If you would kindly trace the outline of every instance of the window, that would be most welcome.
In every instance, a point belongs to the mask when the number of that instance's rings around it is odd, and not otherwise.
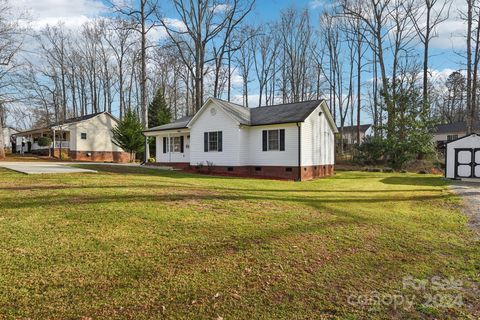
[[[262,135],[262,139],[263,139],[262,143],[262,147],[263,151],[284,151],[285,149],[285,129],[276,129],[274,130],[263,130]]]
[[[216,151],[221,152],[223,148],[222,147],[222,131],[215,131],[213,132],[204,132],[204,152],[209,152]]]
[[[179,137],[170,137],[169,147],[169,151],[172,152],[181,152],[181,138]]]
[[[447,135],[447,141],[450,141],[458,139],[458,135]]]
[[[81,138],[82,140],[86,140],[87,138],[87,133],[81,133]]]

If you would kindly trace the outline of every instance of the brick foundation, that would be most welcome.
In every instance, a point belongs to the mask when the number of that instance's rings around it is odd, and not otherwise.
[[[231,176],[246,177],[262,178],[288,180],[298,180],[298,167],[276,166],[215,166],[211,167],[203,166],[192,166],[188,163],[153,163],[149,165],[162,166],[169,166],[189,172],[207,174]],[[334,165],[318,165],[316,166],[305,166],[301,168],[301,181],[330,176],[334,174]]]
[[[80,161],[106,162],[119,162],[124,163],[130,161],[130,154],[125,152],[114,152],[92,151],[69,151],[69,157],[71,160]]]
[[[307,180],[324,177],[331,176],[334,174],[334,165],[318,165],[314,166],[306,166],[302,167],[301,178],[302,181]]]

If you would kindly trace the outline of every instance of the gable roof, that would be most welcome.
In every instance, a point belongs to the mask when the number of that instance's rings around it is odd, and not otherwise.
[[[456,122],[448,124],[441,124],[436,126],[436,131],[434,132],[438,134],[459,133],[466,132],[467,130],[467,126],[466,122],[462,121],[463,122]],[[475,123],[474,124],[473,130],[478,131],[480,132],[480,121],[479,121]]]
[[[255,126],[277,124],[303,122],[317,107],[321,106],[322,110],[326,115],[329,122],[336,133],[337,129],[335,123],[330,113],[323,100],[314,100],[301,102],[282,104],[252,108],[248,108],[234,103],[214,98],[209,98],[198,112],[193,116],[186,116],[170,123],[160,126],[147,129],[143,132],[148,132],[170,130],[181,129],[186,128],[191,126],[209,104],[213,103],[220,108],[232,119],[242,125]]]
[[[300,102],[294,103],[282,104],[269,106],[259,107],[251,109],[251,125],[255,126],[259,125],[276,124],[285,123],[302,122],[318,107],[322,100],[313,100],[311,101]]]
[[[169,130],[187,128],[187,126],[190,121],[193,117],[194,116],[184,116],[170,123],[146,129],[144,132],[159,131]]]
[[[344,126],[343,129],[344,133],[355,132],[357,131],[357,126],[355,125],[353,126]],[[364,125],[360,125],[360,130],[361,132],[365,132],[373,125],[369,124],[362,124]]]
[[[108,112],[104,111],[105,112],[99,112],[92,114],[66,119],[66,120],[62,122],[58,122],[45,127],[42,127],[25,131],[19,132],[21,134],[29,133],[34,132],[41,130],[45,130],[64,125],[68,125],[72,124],[77,123],[91,119],[103,114],[105,114],[110,117],[115,121],[118,122],[118,119],[112,115]]]

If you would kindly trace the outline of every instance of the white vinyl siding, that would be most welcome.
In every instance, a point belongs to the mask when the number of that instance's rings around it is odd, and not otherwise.
[[[95,152],[123,152],[123,150],[112,142],[113,136],[111,129],[115,127],[117,123],[112,117],[107,114],[100,114],[100,115],[84,121],[77,123],[66,125],[65,129],[70,131],[70,149],[74,151]],[[82,133],[86,134],[86,139],[82,139]]]
[[[253,126],[248,129],[249,135],[247,165],[270,166],[298,166],[298,126],[293,122],[292,124],[285,124],[262,126]],[[285,129],[285,151],[275,150],[264,152],[262,143],[263,141],[263,130],[274,130],[277,129]]]
[[[186,131],[179,133],[175,131],[170,133],[168,132],[163,132],[156,136],[156,162],[162,163],[166,163],[170,162],[175,163],[190,163],[190,156],[189,141],[188,137],[190,133]],[[169,146],[168,141],[169,138],[175,142],[181,140],[180,136],[184,136],[184,151],[182,154],[180,151],[180,145],[173,145],[173,144]],[[163,145],[164,137],[166,138],[167,144],[166,149],[166,153],[163,153]]]
[[[302,147],[302,153],[301,158],[302,162],[302,166],[323,165],[327,165],[334,164],[334,133],[330,126],[325,114],[320,105],[316,110],[309,115],[302,125],[301,133]]]
[[[241,149],[240,140],[240,127],[238,122],[234,120],[219,106],[213,102],[209,102],[202,110],[198,117],[194,122],[191,129],[191,148],[190,161],[191,165],[196,165],[201,164],[205,165],[209,162],[217,166],[237,166],[242,165],[240,158]],[[222,152],[204,152],[204,132],[214,132],[217,131],[222,131]],[[215,108],[216,112],[212,113],[210,108]]]

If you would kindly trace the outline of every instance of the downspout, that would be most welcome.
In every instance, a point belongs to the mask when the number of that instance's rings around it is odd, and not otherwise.
[[[301,181],[301,144],[301,127],[299,122],[297,122],[298,132],[298,174],[297,181]]]

